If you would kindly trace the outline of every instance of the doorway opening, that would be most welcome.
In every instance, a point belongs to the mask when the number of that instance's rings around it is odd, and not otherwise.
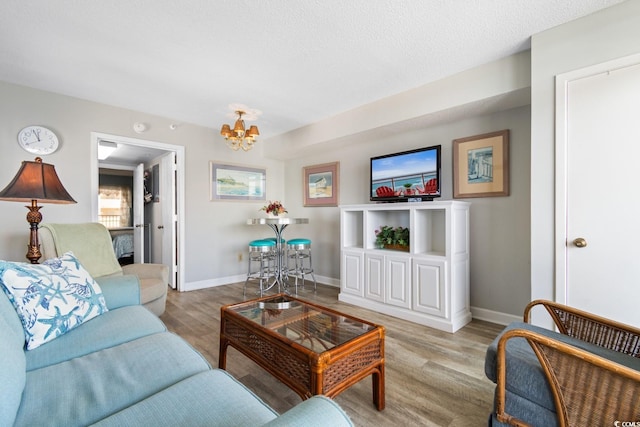
[[[110,214],[120,215],[118,225],[107,226],[114,238],[114,248],[117,235],[125,235],[118,240],[133,241],[133,257],[136,262],[149,262],[166,264],[170,269],[170,287],[183,291],[184,279],[184,225],[184,147],[176,145],[115,135],[91,132],[92,217],[95,222],[115,220]],[[114,181],[106,176],[116,174],[130,177],[123,179],[132,182],[132,206],[126,206],[126,202],[112,200],[100,203],[101,183]],[[98,155],[100,144],[118,147],[107,159],[98,160]],[[129,214],[130,219],[125,226],[121,223]],[[114,193],[112,199],[118,199]]]

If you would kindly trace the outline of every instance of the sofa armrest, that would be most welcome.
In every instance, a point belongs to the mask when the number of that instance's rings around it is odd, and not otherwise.
[[[117,276],[104,276],[95,278],[101,289],[105,299],[108,309],[115,309],[120,307],[140,304],[140,288],[138,278],[133,275],[121,275]]]
[[[614,420],[636,420],[640,415],[640,371],[618,364],[600,356],[530,330],[522,329],[512,329],[504,333],[498,342],[497,362],[496,418],[501,422],[516,426],[529,426],[529,424],[506,412],[506,348],[508,340],[515,337],[525,338],[533,349],[542,367],[553,394],[559,425],[579,425],[588,420],[588,425],[608,425]]]
[[[147,263],[143,264],[132,264],[121,266],[124,274],[134,275],[142,279],[155,279],[162,280],[163,282],[168,284],[169,270],[167,266],[163,264],[158,264]]]
[[[264,425],[266,427],[283,427],[294,426],[317,427],[331,427],[354,426],[350,419],[342,409],[332,400],[324,396],[315,396],[297,405],[275,419]]]
[[[542,305],[551,316],[560,333],[612,350],[636,357],[640,357],[640,329],[584,311],[555,302],[544,300],[535,300],[527,305],[524,312],[524,322],[529,323],[531,310],[536,306]]]

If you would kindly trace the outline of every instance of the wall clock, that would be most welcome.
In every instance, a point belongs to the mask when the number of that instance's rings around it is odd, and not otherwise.
[[[35,154],[44,155],[50,154],[54,152],[58,149],[59,142],[58,138],[54,132],[46,127],[33,125],[23,128],[18,134],[18,142],[21,147],[28,152]]]

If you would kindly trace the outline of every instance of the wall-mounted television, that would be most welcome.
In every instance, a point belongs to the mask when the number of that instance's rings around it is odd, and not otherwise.
[[[441,145],[373,157],[370,161],[370,201],[381,202],[428,201],[441,196],[440,178],[441,162]]]

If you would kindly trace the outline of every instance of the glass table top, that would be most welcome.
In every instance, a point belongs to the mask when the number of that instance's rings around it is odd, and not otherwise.
[[[269,330],[316,353],[320,353],[342,344],[376,328],[376,325],[285,295],[278,295],[272,297],[240,303],[229,307],[228,309]]]

